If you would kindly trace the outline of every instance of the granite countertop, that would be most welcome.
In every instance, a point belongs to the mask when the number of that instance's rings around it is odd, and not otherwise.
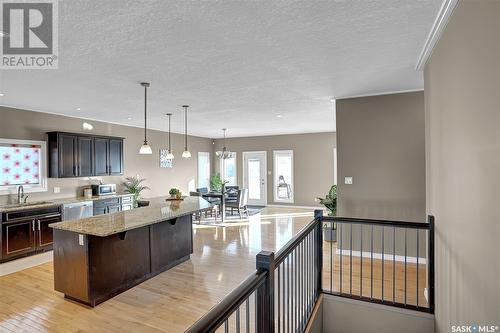
[[[103,196],[93,196],[92,198],[78,197],[64,198],[56,199],[52,199],[41,201],[28,202],[27,204],[20,204],[22,205],[14,204],[0,206],[0,213],[4,213],[17,211],[21,210],[34,209],[44,208],[58,206],[65,204],[100,200],[110,198],[114,198],[126,196],[130,196],[133,194],[127,194],[119,194]]]
[[[192,214],[198,211],[210,209],[213,206],[204,199],[200,197],[185,197],[183,201],[166,201],[164,197],[150,199],[150,206],[111,214],[100,215],[83,219],[60,222],[48,225],[54,229],[64,230],[78,233],[103,237],[157,223],[182,216]]]

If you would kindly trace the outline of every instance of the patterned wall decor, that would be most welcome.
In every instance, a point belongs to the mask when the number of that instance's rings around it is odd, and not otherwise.
[[[36,145],[1,144],[0,145],[0,185],[6,186],[11,185],[40,184],[41,165],[40,146]]]
[[[168,149],[160,149],[160,160],[159,158],[160,164],[160,168],[173,168],[173,160],[171,159],[166,158],[166,157],[168,153]]]

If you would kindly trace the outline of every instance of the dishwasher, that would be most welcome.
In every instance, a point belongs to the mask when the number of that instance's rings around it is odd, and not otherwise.
[[[80,219],[93,216],[93,201],[82,201],[84,202],[71,203],[63,204],[62,217],[63,221]]]

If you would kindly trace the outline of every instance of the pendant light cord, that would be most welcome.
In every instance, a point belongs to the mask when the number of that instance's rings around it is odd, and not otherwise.
[[[169,153],[171,153],[171,114],[168,114],[168,131],[169,129],[168,137],[168,141]]]
[[[145,90],[144,109],[144,125],[145,123],[144,132],[144,142],[146,145],[147,139],[147,85],[144,85]]]
[[[187,119],[187,110],[188,106],[184,106],[185,112],[185,151],[189,150],[188,149],[187,146],[188,148],[188,137],[186,136],[188,136],[187,132],[188,134]]]

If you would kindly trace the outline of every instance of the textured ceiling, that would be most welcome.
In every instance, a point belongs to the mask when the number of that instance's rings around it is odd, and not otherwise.
[[[139,126],[143,124],[143,90],[139,81],[151,81],[149,105],[151,128],[164,130],[166,126],[165,112],[174,112],[172,129],[176,132],[183,132],[182,104],[190,104],[190,134],[208,137],[221,137],[221,127],[228,127],[228,136],[239,136],[327,131],[334,130],[333,105],[329,98],[418,89],[423,87],[422,73],[414,71],[414,66],[441,4],[441,0],[273,1],[127,1],[120,0],[89,1],[59,0],[59,70],[2,70],[0,80],[0,90],[5,94],[0,100],[3,105]]]

